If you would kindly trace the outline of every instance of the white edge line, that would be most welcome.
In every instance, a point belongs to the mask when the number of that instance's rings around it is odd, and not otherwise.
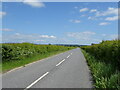
[[[32,83],[23,90],[25,90],[29,89],[31,87],[35,84],[40,80],[46,76],[49,72],[47,72],[44,74]]]
[[[64,59],[55,66],[58,66],[63,62],[66,60]]]

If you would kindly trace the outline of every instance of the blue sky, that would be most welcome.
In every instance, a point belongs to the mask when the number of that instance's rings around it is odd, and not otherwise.
[[[45,44],[51,43],[54,44],[86,44],[97,43],[101,41],[102,40],[111,40],[117,38],[118,30],[118,3],[112,2],[111,3],[99,2],[85,2],[87,3],[79,2],[74,3],[66,2],[51,2],[47,3],[47,2],[43,3],[37,2],[9,2],[4,3],[6,2],[2,3],[2,10],[0,13],[0,19],[2,19],[2,29],[1,27],[2,35],[2,42],[27,42]]]

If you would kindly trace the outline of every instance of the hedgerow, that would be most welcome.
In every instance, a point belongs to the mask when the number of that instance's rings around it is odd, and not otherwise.
[[[32,56],[37,55],[47,54],[52,52],[61,51],[69,50],[71,47],[60,46],[52,45],[37,45],[30,43],[5,43],[3,44],[2,45],[2,52],[0,52],[2,55],[2,61],[3,63],[7,61],[19,60],[23,60],[21,59],[25,58]]]
[[[103,41],[99,44],[95,44],[90,46],[85,46],[81,47],[83,50],[83,52],[88,63],[88,64],[90,67],[94,80],[94,84],[96,88],[114,88],[119,90],[120,88],[120,67],[119,69],[120,61],[120,53],[119,55],[120,47],[120,40],[113,40],[111,41]]]
[[[120,69],[119,67],[120,63],[120,52],[119,54],[120,47],[119,43],[120,44],[119,42],[118,44],[118,40],[114,40],[110,41],[103,41],[99,44],[93,44],[95,45],[80,47],[83,49],[87,52],[94,56],[96,57],[94,58],[98,58],[96,59],[102,61],[106,63],[110,63],[119,69]]]

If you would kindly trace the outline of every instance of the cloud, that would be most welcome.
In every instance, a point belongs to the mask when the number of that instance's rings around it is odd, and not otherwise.
[[[111,23],[106,22],[102,22],[98,24],[102,26],[108,25]]]
[[[98,43],[102,41],[103,40],[111,40],[119,38],[118,37],[118,35],[116,34],[101,34],[89,31],[85,31],[83,32],[71,32],[67,33],[67,38],[68,36],[67,40],[68,38],[69,42],[74,43],[80,43],[85,44]]]
[[[89,20],[98,20],[96,19],[98,18],[94,17],[89,16],[88,19]]]
[[[92,9],[91,8],[90,13],[95,12],[97,12],[97,9]]]
[[[89,20],[93,19],[93,18],[89,16],[88,19]]]
[[[81,33],[88,35],[93,35],[97,33],[94,32],[86,31]]]
[[[4,12],[0,11],[0,18],[1,18],[6,15],[6,12]]]
[[[51,35],[52,36],[46,35],[41,35],[38,37],[45,38],[53,38],[51,39],[57,38],[55,36]]]
[[[81,21],[77,19],[75,20],[70,20],[70,22],[75,23],[80,23]]]
[[[0,29],[0,31],[14,31],[12,29],[4,28],[5,29]]]
[[[68,37],[71,37],[76,39],[85,40],[89,40],[91,36],[97,34],[94,32],[86,31],[84,32],[72,32],[67,34]]]
[[[50,38],[57,38],[54,36],[50,36]]]
[[[84,12],[90,10],[87,8],[84,8],[80,9],[80,12]]]
[[[72,43],[76,44],[74,43],[78,44],[76,43],[81,44],[83,45],[84,44],[99,43],[101,41],[103,41],[98,38],[94,38],[98,35],[94,32],[89,31],[85,31],[83,32],[71,32],[67,33],[68,40],[72,41],[70,42]]]
[[[109,17],[105,18],[105,20],[107,20],[107,21],[114,21],[114,20],[118,20],[118,10],[120,10],[120,8],[113,8],[113,7],[108,7],[107,10],[104,11],[100,11],[96,9],[92,9],[90,10],[90,13],[95,12],[95,16],[90,16],[88,17],[88,20],[98,20],[99,19],[99,20],[103,20],[103,17],[105,17],[105,16],[109,16]],[[111,15],[112,15],[112,16]],[[111,17],[110,16],[111,16]],[[100,18],[99,17],[100,17]]]
[[[37,42],[41,42],[42,41],[42,42],[46,40],[35,40]]]
[[[23,3],[29,5],[33,7],[39,7],[37,8],[45,7],[45,4],[41,2],[38,0],[23,0]]]
[[[113,8],[109,7],[106,11],[100,11],[102,12],[98,11],[97,10],[96,15],[97,17],[101,16],[114,15],[118,15],[118,8]]]
[[[36,43],[42,43],[42,42],[46,43],[55,41],[55,40],[58,38],[52,35],[47,35],[33,34],[25,34],[19,33],[15,33],[11,35],[7,35],[6,33],[3,33],[2,38],[3,36],[2,40],[3,39],[2,41],[4,42],[17,43],[25,42]]]
[[[102,37],[107,40],[111,40],[118,39],[118,34],[101,34]]]
[[[120,8],[118,8],[108,7],[107,10],[103,11],[99,11],[98,9],[92,9],[88,12],[93,13],[95,14],[93,16],[89,16],[88,19],[89,20],[102,20],[111,21],[118,20],[120,17],[120,15],[118,15],[118,10],[119,12]],[[104,18],[105,18],[105,19],[104,20]]]
[[[20,36],[20,33],[15,33],[16,36]]]
[[[108,17],[104,20],[110,21],[113,21],[118,20],[118,16],[114,16],[112,17]]]
[[[118,39],[118,34],[113,34],[109,36],[111,39]]]

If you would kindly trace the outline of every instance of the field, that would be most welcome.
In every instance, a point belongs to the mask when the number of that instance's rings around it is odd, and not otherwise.
[[[21,66],[25,66],[23,65],[30,63],[34,61],[39,60],[43,58],[47,58],[46,57],[54,55],[71,49],[74,47],[57,46],[55,45],[37,45],[30,43],[15,43],[11,44],[10,42],[10,44],[6,43],[8,44],[3,44],[2,43],[0,52],[2,56],[2,68],[3,72],[7,71],[14,68]]]
[[[119,53],[120,47],[119,43],[120,41],[116,40],[111,40],[113,41],[103,41],[99,44],[94,44],[90,46],[85,46],[81,47],[86,59],[87,59],[88,65],[89,65],[92,72],[93,77],[94,81],[94,86],[97,88],[113,88],[120,89],[120,67],[119,69],[120,61],[120,55]]]

